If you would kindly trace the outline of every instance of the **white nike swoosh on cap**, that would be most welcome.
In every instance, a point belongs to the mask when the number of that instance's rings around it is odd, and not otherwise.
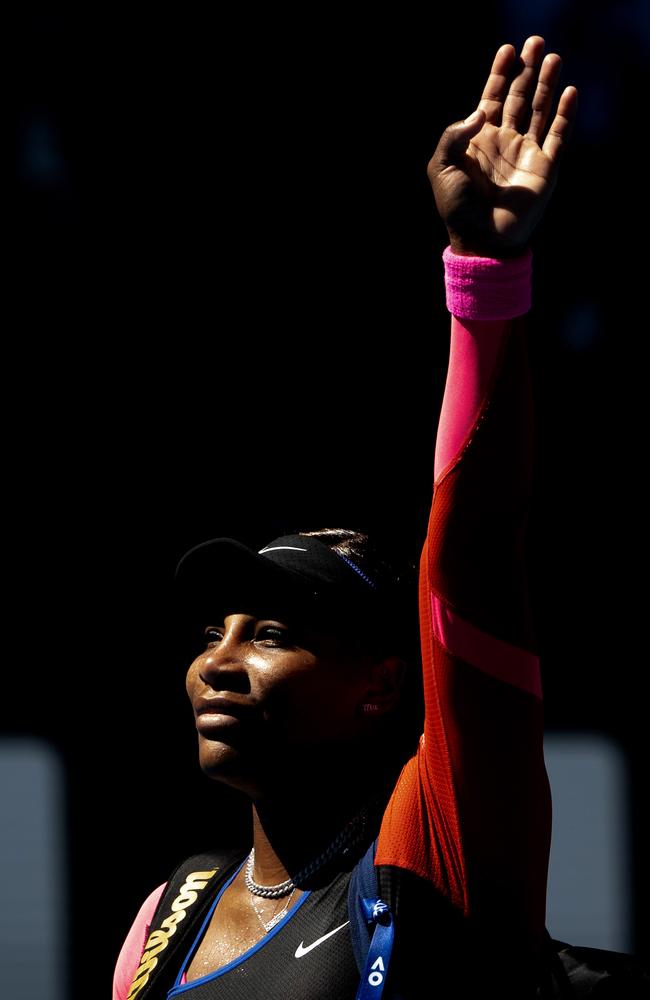
[[[302,957],[339,931],[350,923],[349,919],[343,924],[319,938],[315,942],[304,948],[304,942],[301,942],[296,950],[295,955],[296,959]]]
[[[270,551],[282,550],[307,551],[305,548],[293,546],[272,546],[274,547],[269,547],[258,550],[258,554]]]

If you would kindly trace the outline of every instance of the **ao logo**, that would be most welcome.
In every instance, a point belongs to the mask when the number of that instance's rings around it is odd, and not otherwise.
[[[376,987],[380,985],[383,981],[385,969],[384,963],[382,958],[380,955],[372,965],[370,974],[368,977],[368,981],[369,985]]]

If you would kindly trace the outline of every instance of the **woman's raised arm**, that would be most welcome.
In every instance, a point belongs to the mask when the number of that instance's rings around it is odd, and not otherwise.
[[[432,506],[420,567],[420,617],[426,710],[424,732],[416,755],[406,764],[384,816],[375,864],[403,867],[429,882],[467,917],[496,963],[503,961],[504,941],[510,943],[510,970],[523,995],[528,995],[514,967],[520,959],[522,976],[532,974],[544,937],[547,865],[550,843],[550,793],[544,765],[541,683],[525,575],[524,541],[532,483],[533,414],[524,313],[530,308],[531,253],[528,242],[555,186],[560,153],[567,139],[577,106],[577,90],[565,88],[545,139],[561,62],[555,53],[543,57],[544,39],[534,35],[525,42],[519,61],[511,45],[498,49],[476,114],[446,129],[427,168],[437,205],[451,240],[444,256],[447,304],[452,316],[449,366],[436,442]]]

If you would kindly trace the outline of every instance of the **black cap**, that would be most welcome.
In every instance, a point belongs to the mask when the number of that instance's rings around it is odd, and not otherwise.
[[[181,559],[177,567],[175,578],[182,613],[193,617],[226,613],[298,614],[309,622],[336,629],[359,624],[366,618],[379,619],[391,609],[389,589],[370,577],[353,560],[334,551],[318,538],[297,534],[277,537],[257,551],[232,538],[224,537],[211,539],[189,550]]]

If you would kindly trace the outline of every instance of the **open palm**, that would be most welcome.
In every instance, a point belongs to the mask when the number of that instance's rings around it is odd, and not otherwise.
[[[438,211],[446,225],[453,251],[488,256],[506,256],[522,252],[551,195],[556,182],[561,153],[569,136],[577,108],[577,89],[568,86],[561,95],[555,115],[544,139],[562,61],[555,52],[543,57],[544,38],[531,35],[524,44],[518,61],[513,45],[504,45],[498,50],[477,111],[467,119],[446,129],[429,163],[427,172],[432,185]]]

